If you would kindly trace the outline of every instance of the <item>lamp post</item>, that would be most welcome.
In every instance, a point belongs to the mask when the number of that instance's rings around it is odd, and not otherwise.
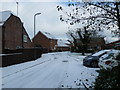
[[[37,13],[34,15],[34,38],[35,36],[35,31],[36,33],[35,28],[35,24],[36,20],[35,22],[36,18],[35,18],[38,14],[39,15],[42,13]],[[34,46],[34,59],[36,59],[36,54],[35,43]]]
[[[36,16],[42,14],[40,13],[36,13],[34,16],[34,38],[35,36],[35,31],[36,33],[35,28],[35,18]]]
[[[17,17],[18,15],[18,8],[19,2],[16,1],[17,7]]]

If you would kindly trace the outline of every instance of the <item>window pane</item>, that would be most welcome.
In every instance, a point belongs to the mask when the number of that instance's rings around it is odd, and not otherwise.
[[[24,35],[23,37],[23,41],[26,42],[27,42],[27,35]]]

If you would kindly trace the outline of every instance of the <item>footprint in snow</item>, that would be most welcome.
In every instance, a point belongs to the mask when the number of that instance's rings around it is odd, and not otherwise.
[[[57,59],[57,57],[54,57],[54,59]]]
[[[76,83],[76,86],[80,86],[82,84],[80,83]]]
[[[95,75],[90,75],[93,76]]]
[[[85,80],[88,81],[88,79]]]
[[[64,87],[64,85],[61,85],[61,87]]]

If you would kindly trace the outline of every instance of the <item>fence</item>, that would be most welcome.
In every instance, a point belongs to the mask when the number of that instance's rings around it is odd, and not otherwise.
[[[2,59],[2,65],[1,63],[0,67],[4,67],[12,65],[21,63],[29,61],[36,60],[38,58],[40,58],[43,53],[47,53],[48,51],[48,50],[44,48],[45,49],[41,48],[30,48],[26,49],[21,49],[11,50],[5,49],[4,52],[6,54],[2,54],[0,57],[1,58],[2,57],[1,61]]]

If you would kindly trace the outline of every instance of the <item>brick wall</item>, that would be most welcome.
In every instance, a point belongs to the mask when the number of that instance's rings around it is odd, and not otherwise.
[[[3,40],[4,44],[4,48],[7,49],[11,49],[22,48],[24,45],[25,48],[29,48],[32,47],[30,38],[29,37],[24,27],[23,28],[23,24],[20,19],[20,18],[17,17],[13,15],[11,15],[8,20],[4,23],[4,28],[2,28],[4,32],[4,39]],[[28,40],[28,42],[24,43],[23,42],[23,35],[26,35]]]
[[[57,45],[57,40],[49,39],[50,45],[50,49],[53,50],[55,49],[55,45]]]
[[[5,55],[1,56],[0,57],[1,58],[3,59],[0,59],[0,63],[1,61],[0,66],[0,67],[4,67],[16,64],[20,64],[21,63],[30,61],[35,60],[38,58],[40,58],[43,53],[48,53],[48,50],[47,49],[39,48],[31,48],[27,49],[23,49],[9,50],[5,49],[4,52],[5,53],[7,53]]]
[[[57,51],[70,51],[70,47],[58,46],[56,48]]]
[[[38,45],[39,47],[39,45],[43,47],[44,48],[48,48],[48,50],[50,46],[48,38],[45,37],[47,36],[44,36],[41,32],[37,32],[39,33],[33,38],[33,41],[34,45]]]
[[[39,46],[43,47],[44,48],[48,48],[46,49],[50,50],[54,49],[54,46],[57,45],[57,40],[49,39],[44,35],[40,32],[38,32],[38,33],[33,39],[33,43],[36,47],[36,45]]]
[[[4,40],[5,44],[4,42],[4,48],[15,49],[18,47],[22,47],[22,24],[19,18],[16,17],[12,15],[5,23],[4,26],[4,31],[5,29],[4,34]]]

